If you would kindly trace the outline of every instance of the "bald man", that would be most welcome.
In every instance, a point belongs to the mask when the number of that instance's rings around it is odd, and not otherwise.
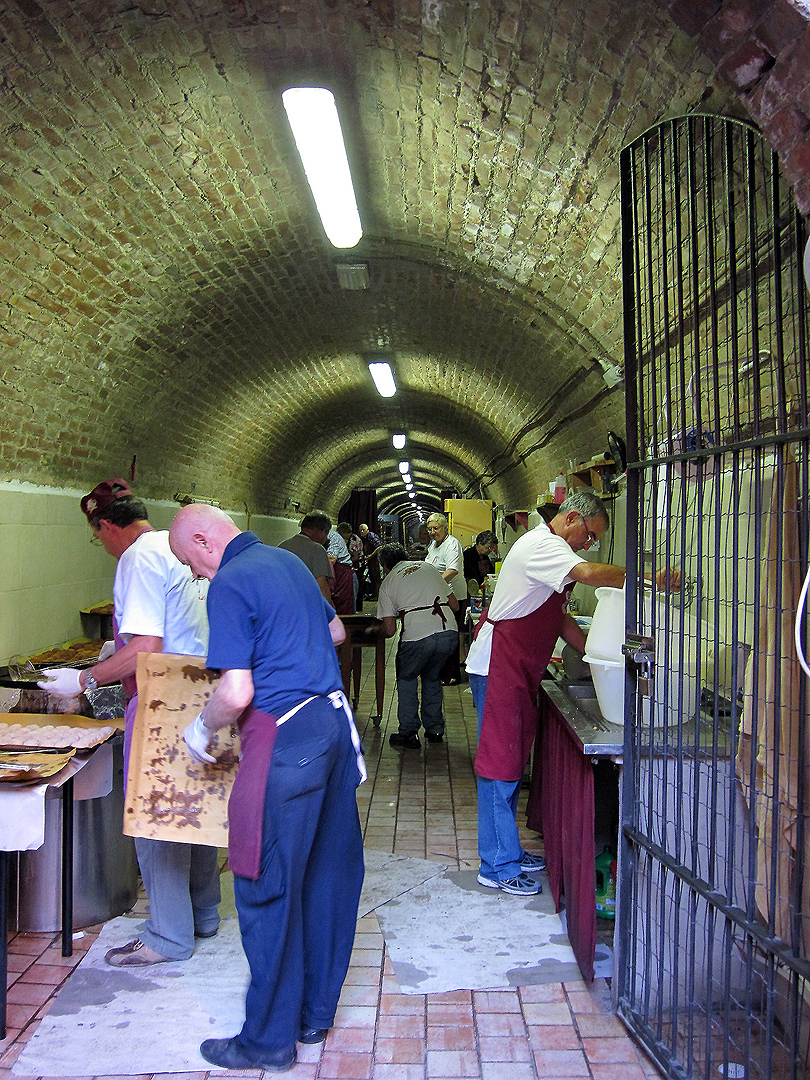
[[[197,761],[214,761],[208,749],[216,729],[239,722],[242,755],[229,806],[229,854],[243,944],[251,972],[242,1031],[232,1038],[206,1039],[199,1049],[206,1060],[222,1068],[285,1071],[297,1061],[296,1042],[322,1042],[332,1024],[350,959],[364,871],[361,833],[355,791],[366,776],[359,741],[344,693],[334,645],[345,638],[345,629],[303,562],[289,551],[266,546],[251,532],[241,532],[229,516],[212,506],[192,504],[179,511],[170,529],[171,551],[199,577],[209,579],[208,610],[210,631],[208,666],[223,673],[214,693],[184,735],[191,756]]]

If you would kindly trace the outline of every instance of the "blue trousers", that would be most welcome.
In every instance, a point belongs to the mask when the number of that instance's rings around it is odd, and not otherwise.
[[[427,733],[443,735],[445,726],[442,712],[443,692],[440,677],[441,670],[446,660],[458,647],[458,631],[449,629],[415,641],[400,642],[396,658],[399,733],[405,735],[418,733],[420,725],[418,682],[421,677],[421,723]]]
[[[235,896],[243,945],[251,976],[246,998],[246,1018],[237,1042],[247,1056],[261,1062],[264,1053],[283,1054],[294,1046],[301,1027],[331,1028],[351,956],[364,871],[362,837],[355,794],[360,778],[345,712],[334,709],[326,698],[317,698],[279,727],[266,786],[260,876],[256,881],[235,875]]]
[[[516,815],[520,792],[520,780],[515,782],[492,780],[477,776],[478,808],[478,846],[481,863],[480,872],[483,876],[500,881],[516,877],[521,873],[520,860],[524,853],[519,838]],[[487,684],[487,677],[470,673],[468,677],[478,718],[478,729],[480,738]]]
[[[220,922],[218,908],[221,899],[217,849],[213,847],[135,837],[135,847],[143,883],[150,902],[150,918],[139,927],[139,937],[147,945],[159,953],[174,960],[188,959],[194,951],[194,932],[206,935],[216,931]]]

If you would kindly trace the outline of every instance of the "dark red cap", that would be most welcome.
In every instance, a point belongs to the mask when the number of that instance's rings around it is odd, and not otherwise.
[[[134,494],[127,482],[121,478],[114,478],[99,484],[87,495],[81,499],[81,508],[90,522],[111,504],[122,497]]]

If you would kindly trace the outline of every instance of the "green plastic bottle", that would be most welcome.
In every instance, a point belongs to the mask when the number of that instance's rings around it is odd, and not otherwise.
[[[595,861],[596,909],[597,917],[615,919],[616,893],[616,857],[607,846]]]

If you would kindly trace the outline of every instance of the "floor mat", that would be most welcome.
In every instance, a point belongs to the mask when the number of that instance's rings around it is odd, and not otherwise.
[[[143,917],[121,916],[107,923],[81,963],[72,974],[14,1065],[14,1073],[29,1076],[121,1075],[207,1071],[211,1068],[198,1053],[202,1039],[232,1035],[240,1030],[244,1017],[244,998],[249,976],[235,912],[232,874],[222,874],[221,930],[214,939],[198,941],[194,955],[187,961],[137,969],[113,969],[104,962],[104,953],[135,938]],[[366,873],[358,917],[443,873],[445,865],[374,851],[365,851]]]
[[[479,885],[476,871],[451,872],[432,878],[375,910],[401,991],[407,994],[441,993],[458,989],[490,989],[578,979],[582,978],[561,920],[547,891],[531,897],[511,895]]]

